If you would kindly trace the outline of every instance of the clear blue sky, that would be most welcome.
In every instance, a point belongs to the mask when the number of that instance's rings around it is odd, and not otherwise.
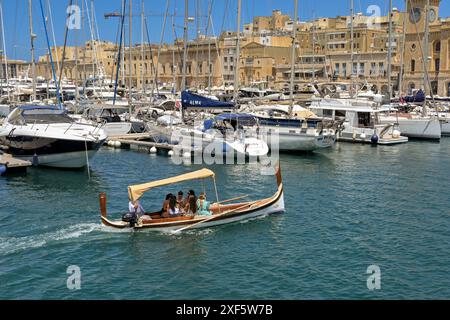
[[[27,60],[30,56],[28,10],[28,0],[0,0],[3,9],[6,49],[7,55],[11,58],[23,59]],[[201,17],[199,20],[203,34],[206,27],[206,18],[208,4],[213,1],[213,20],[215,35],[226,29],[236,30],[237,0],[200,0]],[[349,14],[350,0],[299,0],[300,19],[304,21],[316,17],[331,17]],[[99,34],[102,40],[116,41],[119,18],[104,19],[104,14],[120,10],[121,0],[93,0],[94,4]],[[249,23],[254,16],[270,15],[273,9],[278,9],[293,16],[294,0],[242,0],[242,23]],[[162,33],[163,19],[167,0],[144,0],[145,9],[151,42],[159,42]],[[42,0],[47,15],[47,3],[50,3],[57,46],[63,44],[66,15],[66,8],[71,0]],[[40,9],[39,0],[32,0],[33,4],[34,33],[38,35],[35,43],[37,56],[45,54],[46,50],[45,34]],[[173,14],[176,8],[176,35],[182,38],[183,30],[184,0],[170,0],[170,13]],[[354,0],[356,12],[367,14],[367,10],[370,5],[379,5],[382,15],[387,14],[389,0]],[[69,32],[68,41],[70,45],[76,44],[91,38],[87,26],[82,30]],[[140,17],[136,15],[133,19],[133,43],[140,42],[141,36]],[[170,17],[165,30],[165,42],[172,42],[174,37]],[[441,6],[440,17],[450,17],[450,7],[447,0],[443,0]],[[141,0],[132,0],[134,14],[139,15],[141,11]],[[196,16],[196,6],[197,0],[190,0],[190,16]],[[192,22],[190,28],[190,37],[195,37],[196,22]],[[394,0],[394,5],[402,10],[404,6],[404,0]],[[86,3],[91,7],[91,0],[72,0],[74,4]]]

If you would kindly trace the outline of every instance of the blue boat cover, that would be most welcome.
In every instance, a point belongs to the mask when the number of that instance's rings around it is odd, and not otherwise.
[[[224,102],[211,99],[185,90],[181,93],[182,102],[182,106],[184,109],[191,108],[200,108],[198,109],[207,108],[215,108],[219,109],[230,108],[228,109],[234,108],[234,104],[230,102]]]
[[[420,103],[425,101],[425,94],[423,90],[421,89],[417,91],[415,95],[407,96],[404,97],[404,99],[406,102],[413,103],[413,102]]]
[[[256,117],[250,114],[243,114],[245,113],[239,114],[234,113],[230,113],[228,114],[221,114],[215,117],[215,120],[220,121],[230,120],[241,121],[255,121],[256,119]]]

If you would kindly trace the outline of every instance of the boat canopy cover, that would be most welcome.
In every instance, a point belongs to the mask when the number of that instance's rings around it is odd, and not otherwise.
[[[172,184],[179,183],[186,181],[198,179],[203,179],[213,177],[215,176],[214,172],[205,168],[200,170],[161,180],[151,182],[143,184],[130,186],[128,188],[128,192],[130,200],[135,201],[141,198],[145,192],[149,191],[150,189],[158,187]]]
[[[423,90],[421,89],[414,94],[409,96],[404,97],[404,100],[409,103],[415,103],[413,102],[420,103],[425,101],[425,94]]]
[[[185,90],[182,93],[181,97],[182,102],[182,106],[184,109],[189,108],[196,108],[200,109],[209,108],[215,108],[220,109],[227,108],[229,109],[234,108],[234,104],[230,102],[224,102],[216,100],[211,99]]]
[[[250,114],[235,114],[231,113],[229,114],[222,114],[215,117],[215,120],[220,121],[232,120],[241,121],[248,121],[255,120],[255,116],[254,116]]]

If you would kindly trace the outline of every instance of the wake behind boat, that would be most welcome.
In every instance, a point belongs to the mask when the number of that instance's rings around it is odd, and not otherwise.
[[[116,220],[110,220],[108,217],[105,193],[101,193],[99,197],[102,223],[106,226],[118,229],[132,228],[138,230],[143,229],[147,229],[155,231],[172,231],[179,232],[187,229],[202,228],[226,224],[281,212],[285,212],[284,203],[284,195],[281,172],[279,164],[275,167],[275,173],[277,181],[277,190],[275,194],[267,198],[253,201],[239,203],[225,204],[243,197],[220,201],[218,200],[210,206],[211,215],[183,215],[175,217],[164,217],[161,211],[143,214],[139,219],[129,221],[128,219]],[[213,179],[216,196],[220,193],[217,192],[214,172],[208,169],[203,169],[198,171],[193,172],[174,177],[161,180],[128,187],[128,193],[131,201],[137,201],[148,191],[155,188],[195,180],[203,180],[209,178]]]
[[[29,161],[36,165],[40,165],[52,167],[77,169],[86,166],[88,159],[94,156],[97,151],[102,145],[106,139],[106,135],[100,126],[76,123],[73,119],[69,117],[65,111],[52,107],[30,106],[22,106],[14,109],[4,121],[0,129],[0,143],[4,145],[8,148],[8,152],[17,158]]]

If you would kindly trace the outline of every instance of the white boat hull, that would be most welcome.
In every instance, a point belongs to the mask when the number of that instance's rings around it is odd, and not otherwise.
[[[288,131],[296,131],[294,132],[286,132],[286,130],[280,130],[276,129],[271,131],[271,133],[267,135],[262,135],[262,139],[273,149],[278,149],[279,151],[296,152],[308,152],[320,149],[332,147],[336,141],[336,137],[333,133],[320,135],[310,134],[302,134],[299,129],[295,130],[292,129]],[[276,135],[279,135],[277,140]]]
[[[402,135],[394,137],[392,133],[392,129],[384,135],[381,135],[382,128],[348,128],[344,128],[338,135],[338,141],[363,143],[385,145],[391,145],[396,144],[405,143],[409,141],[408,137],[402,136]],[[378,138],[376,142],[372,142],[372,136],[375,134]]]
[[[399,117],[397,121],[396,117],[390,117],[386,118],[380,118],[382,124],[397,123],[399,124],[399,128],[403,136],[406,136],[410,138],[439,140],[441,137],[441,126],[440,122],[437,118],[425,119],[417,119],[411,118],[411,119]]]
[[[86,152],[79,151],[77,152],[71,152],[51,154],[45,155],[45,154],[37,156],[37,165],[42,166],[58,168],[75,169],[79,169],[87,166]],[[32,163],[34,162],[34,156],[16,156],[17,158],[28,161]],[[96,154],[97,150],[88,150],[88,156],[89,160]]]
[[[132,123],[130,122],[109,122],[102,126],[102,128],[108,137],[113,136],[119,136],[124,135],[129,133],[132,127]]]

